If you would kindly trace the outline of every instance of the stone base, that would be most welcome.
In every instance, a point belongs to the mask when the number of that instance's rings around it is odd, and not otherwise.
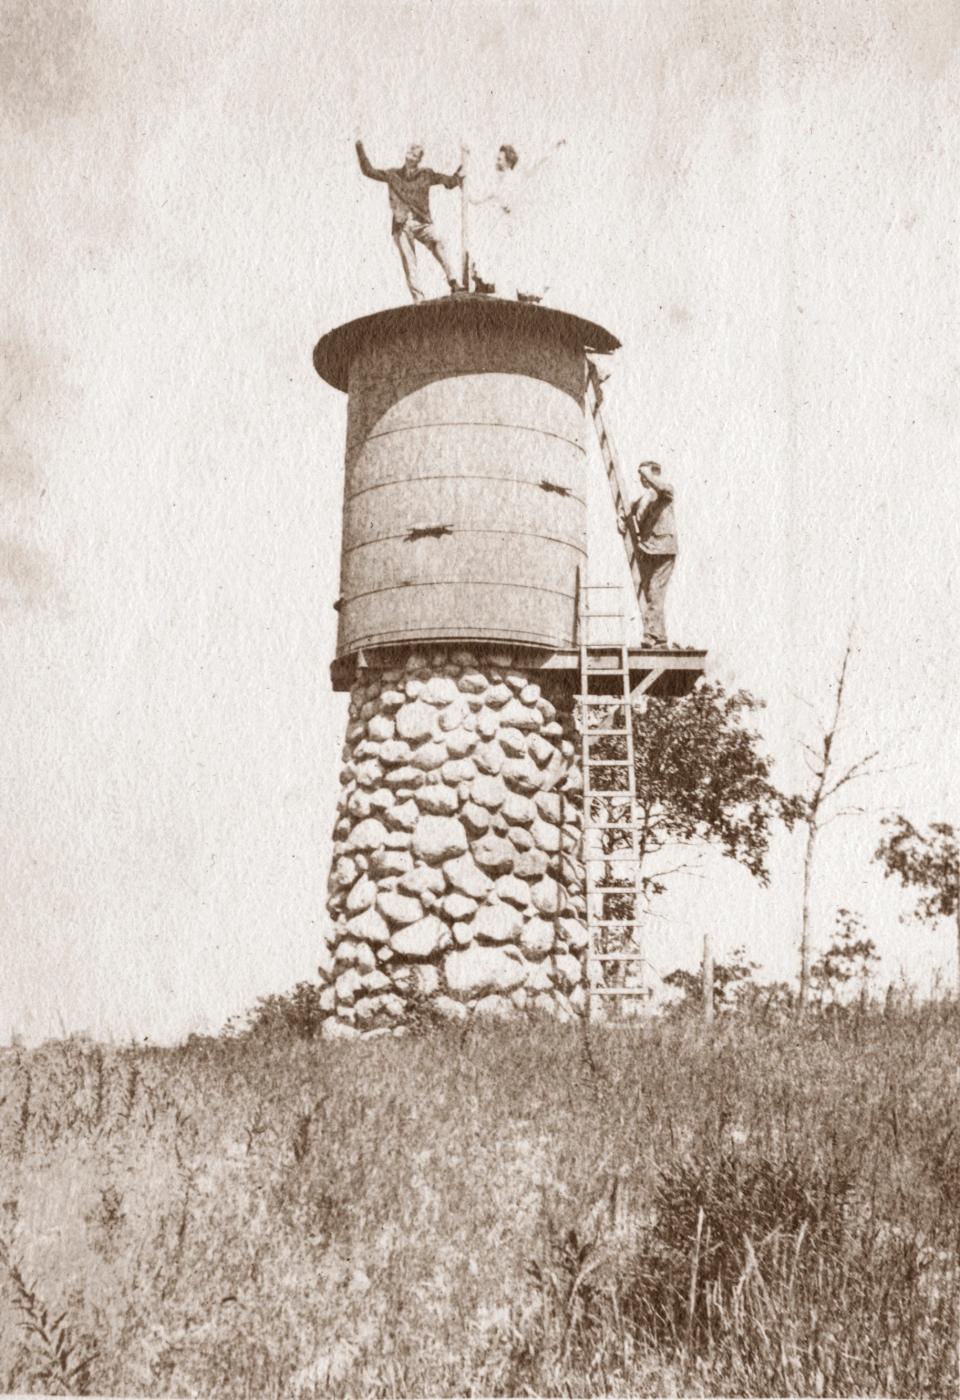
[[[352,690],[327,905],[334,922],[319,961],[330,1036],[377,1033],[400,1026],[427,1001],[436,1012],[453,1020],[537,1012],[569,1020],[585,1011],[582,870],[580,865],[581,783],[569,680],[523,668],[521,657],[504,650],[430,649],[410,654],[404,667],[366,675]]]

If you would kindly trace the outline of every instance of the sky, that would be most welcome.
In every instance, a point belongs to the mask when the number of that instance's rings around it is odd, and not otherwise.
[[[549,303],[601,322],[623,342],[606,395],[610,426],[626,463],[655,456],[678,482],[681,557],[668,605],[674,638],[710,649],[710,675],[764,698],[763,733],[785,788],[805,782],[800,744],[817,733],[851,623],[856,641],[842,755],[880,749],[879,775],[861,787],[864,815],[828,827],[814,878],[814,939],[827,943],[838,905],[862,911],[891,976],[954,975],[951,931],[901,923],[910,905],[870,862],[883,813],[901,809],[917,822],[960,819],[956,710],[958,663],[958,247],[960,14],[952,0],[860,0],[843,6],[796,0],[437,4],[152,0],[7,0],[1,65],[7,230],[0,277],[3,415],[0,430],[0,954],[0,1038],[72,1033],[162,1040],[216,1028],[258,998],[312,976],[320,937],[346,698],[331,693],[346,401],[313,373],[311,347],[335,324],[406,300],[382,187],[361,178],[351,144],[359,129],[375,164],[397,163],[411,138],[424,142],[428,164],[453,170],[464,144],[481,177],[504,140],[530,160],[564,137],[526,213],[548,259]],[[713,859],[666,899],[651,930],[651,961],[662,971],[695,961],[705,925],[720,957],[742,942],[772,977],[795,970],[802,842],[786,835],[774,843],[769,890]],[[626,576],[595,454],[590,516],[593,578]],[[459,248],[459,197],[435,191],[436,222]]]

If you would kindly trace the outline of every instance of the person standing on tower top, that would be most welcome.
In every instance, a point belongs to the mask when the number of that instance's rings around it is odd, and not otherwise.
[[[480,193],[468,194],[468,203],[479,207],[480,225],[478,231],[479,255],[474,279],[476,292],[490,294],[497,290],[501,296],[516,297],[519,301],[539,302],[547,290],[544,267],[546,259],[531,228],[529,187],[548,161],[567,143],[563,137],[536,161],[522,163],[513,145],[503,144],[498,148],[491,185]]]
[[[644,632],[643,647],[651,649],[667,646],[664,610],[666,589],[673,571],[678,550],[674,508],[674,488],[657,462],[649,461],[640,464],[638,471],[643,490],[628,512],[634,535],[641,578],[641,604]],[[621,529],[627,529],[627,519],[621,517]]]
[[[355,146],[361,170],[366,177],[387,183],[392,220],[392,235],[398,250],[409,290],[414,303],[425,298],[418,277],[416,243],[421,243],[431,252],[443,268],[451,293],[461,290],[448,254],[432,223],[429,195],[431,186],[439,184],[449,189],[457,188],[463,181],[462,168],[447,176],[422,165],[423,147],[420,143],[411,143],[407,148],[404,164],[400,167],[380,169],[371,165],[358,134]]]

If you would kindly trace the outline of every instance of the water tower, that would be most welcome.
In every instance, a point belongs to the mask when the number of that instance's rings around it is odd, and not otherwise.
[[[400,1026],[414,1001],[425,998],[449,1018],[537,1011],[566,1019],[586,1012],[602,978],[591,958],[605,910],[584,873],[584,818],[584,769],[596,792],[581,715],[589,712],[588,692],[612,692],[612,705],[643,693],[683,694],[702,671],[703,652],[655,653],[622,645],[592,646],[582,618],[586,570],[587,406],[599,421],[599,400],[586,352],[610,353],[619,343],[602,327],[555,309],[464,294],[389,310],[345,324],[322,337],[313,354],[317,374],[348,397],[337,655],[330,670],[335,688],[351,694],[330,878],[330,930],[320,958],[329,1035],[383,1034]],[[600,423],[601,444],[616,499],[618,470]],[[611,729],[609,706],[592,712]]]

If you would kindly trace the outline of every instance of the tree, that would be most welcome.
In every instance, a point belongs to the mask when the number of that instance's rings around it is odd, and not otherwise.
[[[810,791],[795,798],[792,810],[795,817],[806,826],[803,872],[800,946],[800,977],[798,1011],[802,1016],[809,1002],[811,972],[810,957],[811,902],[812,873],[819,834],[830,822],[844,817],[862,814],[863,808],[856,806],[829,809],[833,798],[844,788],[873,774],[871,767],[880,750],[870,751],[848,765],[840,765],[837,756],[837,740],[842,727],[849,667],[854,647],[853,629],[850,630],[833,693],[832,714],[828,721],[819,720],[819,734],[815,744],[803,744],[804,754],[813,779]]]
[[[793,820],[793,806],[771,781],[772,760],[761,749],[761,736],[747,725],[747,717],[762,708],[762,703],[746,691],[728,693],[718,683],[702,683],[681,699],[649,699],[645,712],[634,716],[634,760],[639,848],[644,887],[650,894],[662,893],[666,877],[680,867],[657,868],[657,855],[665,849],[715,847],[765,885],[769,878],[766,862],[772,828],[779,820]]]
[[[644,709],[634,709],[631,728],[635,793],[632,812],[627,794],[628,778],[626,768],[612,768],[603,776],[611,791],[593,799],[592,818],[606,822],[635,822],[639,889],[646,902],[663,892],[670,876],[695,864],[703,848],[712,846],[742,865],[763,884],[768,880],[766,860],[772,827],[783,818],[790,819],[790,803],[771,781],[771,761],[762,750],[760,736],[748,725],[749,716],[761,708],[761,703],[744,690],[728,694],[720,684],[701,682],[683,698],[647,698]],[[633,879],[623,879],[623,866],[610,861],[607,878],[597,884],[604,918],[611,923],[600,932],[599,952],[627,952],[630,919],[634,918]],[[600,831],[592,860],[633,847],[633,836],[621,828]],[[590,752],[596,760],[624,762],[624,738],[599,738]],[[608,713],[597,720],[598,726],[623,723]],[[623,962],[614,977],[626,975]],[[623,709],[612,702],[611,712]]]
[[[818,989],[821,1006],[828,994],[833,1002],[837,1002],[841,991],[851,982],[860,981],[861,995],[865,996],[870,974],[879,959],[874,941],[865,937],[863,920],[859,913],[840,907],[836,915],[836,922],[833,942],[811,967],[811,984]]]
[[[888,831],[878,847],[874,858],[883,864],[885,877],[897,878],[904,887],[918,891],[914,915],[924,922],[935,923],[941,918],[955,918],[956,924],[958,971],[958,991],[960,991],[960,858],[960,843],[955,829],[952,825],[940,822],[932,823],[925,833],[919,830],[903,816],[898,814],[883,821]]]

